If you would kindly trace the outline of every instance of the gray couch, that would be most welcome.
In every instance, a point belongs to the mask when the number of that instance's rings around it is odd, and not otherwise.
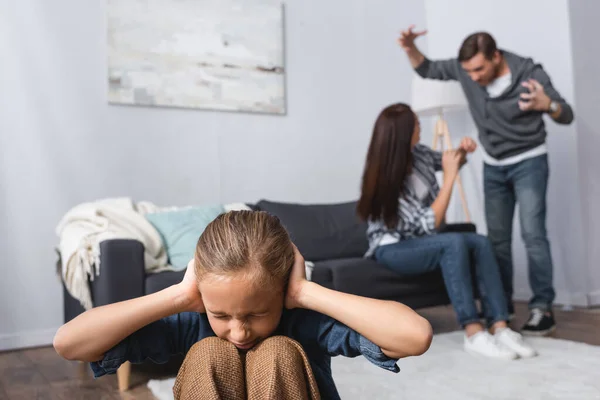
[[[395,300],[416,309],[424,307],[450,304],[440,272],[436,272],[417,276],[403,276],[393,272],[371,259],[362,258],[368,247],[366,236],[366,224],[358,220],[355,212],[356,202],[332,204],[305,205],[274,202],[263,200],[249,207],[258,210],[263,210],[279,217],[306,260],[315,263],[312,280],[326,287],[345,292],[373,298]],[[99,306],[138,297],[156,292],[181,281],[184,272],[164,272],[156,274],[146,274],[144,266],[144,249],[140,242],[132,240],[109,240],[101,243],[101,274],[89,283],[94,305]],[[64,289],[64,311],[65,323],[84,311],[79,303]],[[472,224],[450,225],[449,230],[476,231]]]

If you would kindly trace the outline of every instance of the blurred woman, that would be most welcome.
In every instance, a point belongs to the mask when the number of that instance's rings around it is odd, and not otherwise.
[[[375,258],[378,262],[392,270],[404,275],[418,275],[441,268],[446,288],[460,324],[465,331],[464,348],[471,353],[499,359],[512,359],[535,356],[537,352],[524,342],[522,336],[508,327],[507,322],[509,318],[498,265],[487,237],[471,232],[437,233],[444,222],[454,182],[465,159],[465,155],[476,150],[476,143],[470,138],[463,138],[458,150],[437,152],[420,143],[420,126],[418,118],[407,104],[393,104],[382,110],[375,123],[364,171],[361,196],[357,208],[358,215],[369,224],[367,234],[370,246],[366,256]],[[473,295],[471,271],[471,258],[475,261],[475,272],[483,309],[490,331],[481,323]],[[439,186],[434,172],[443,170],[443,185]]]

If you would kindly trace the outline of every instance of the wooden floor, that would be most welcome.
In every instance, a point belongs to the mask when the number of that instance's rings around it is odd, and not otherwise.
[[[94,381],[87,364],[62,360],[51,347],[47,347],[0,353],[0,399],[55,399],[59,400],[96,399],[155,399],[145,385],[148,379],[162,378],[176,374],[177,362],[161,366],[134,366],[132,370],[132,389],[125,393],[118,393],[116,376],[106,376]],[[559,308],[554,311],[559,326],[553,336],[600,346],[600,309],[563,311]],[[459,329],[451,307],[437,307],[419,310],[432,324],[436,333],[448,332]],[[517,304],[517,317],[512,325],[516,328],[520,327],[528,316],[525,304]]]

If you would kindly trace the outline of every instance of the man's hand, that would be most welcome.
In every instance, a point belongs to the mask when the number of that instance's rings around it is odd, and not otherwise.
[[[418,32],[413,31],[415,25],[410,25],[407,30],[401,31],[401,35],[397,40],[401,47],[408,53],[408,52],[416,50],[416,47],[414,42],[417,37],[427,34],[427,30],[423,30]]]
[[[305,260],[295,245],[294,244],[295,259],[290,276],[285,301],[285,307],[289,309],[298,308],[302,308],[302,295],[304,287],[310,282],[306,279],[305,264]]]
[[[523,93],[520,95],[520,99],[518,103],[519,107],[522,111],[541,111],[545,112],[549,110],[551,102],[551,100],[546,94],[542,85],[536,79],[531,79],[521,84],[525,87],[529,90],[529,93]]]
[[[193,258],[188,264],[183,280],[177,285],[181,291],[182,307],[187,311],[201,313],[206,313],[199,287],[195,271],[195,261]]]
[[[472,138],[468,137],[463,137],[460,144],[459,148],[461,148],[467,153],[471,153],[475,151],[477,147],[477,144]]]

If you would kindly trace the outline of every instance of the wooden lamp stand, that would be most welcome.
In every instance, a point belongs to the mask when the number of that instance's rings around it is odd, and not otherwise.
[[[451,150],[453,149],[447,123],[444,119],[442,113],[440,113],[438,121],[436,122],[433,140],[432,149],[434,150],[438,150],[438,144],[443,140],[442,146],[441,147],[442,149]],[[466,222],[470,223],[471,219],[469,210],[463,187],[461,179],[459,174],[456,179],[456,185],[458,189],[465,217]]]

